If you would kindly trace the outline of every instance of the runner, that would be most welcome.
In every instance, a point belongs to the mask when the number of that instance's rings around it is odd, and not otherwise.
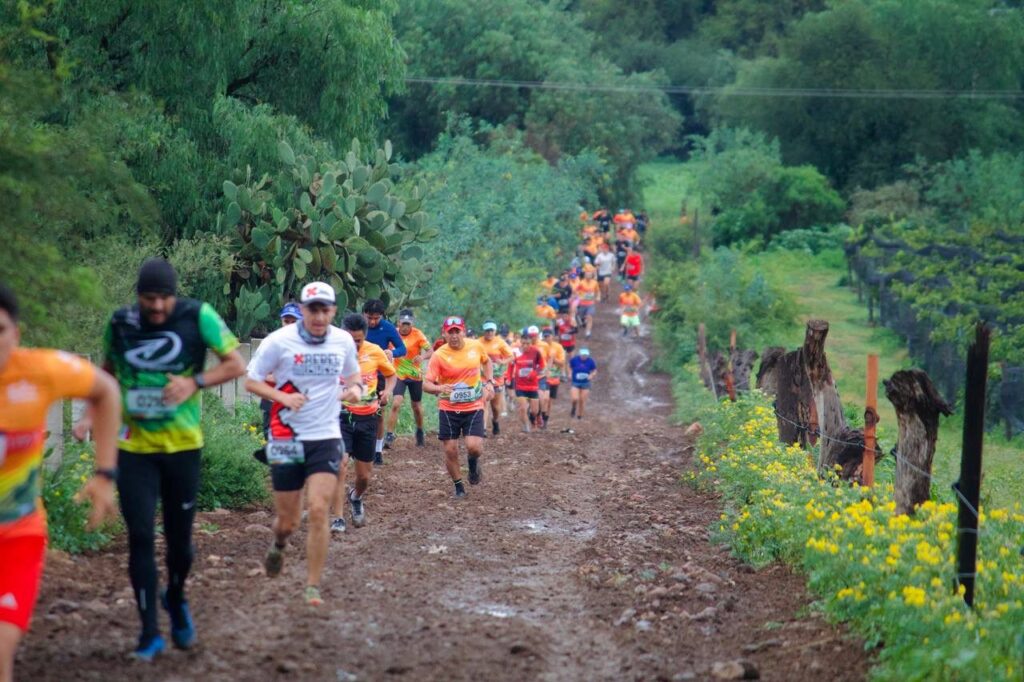
[[[516,357],[510,368],[513,378],[513,384],[517,401],[517,407],[523,432],[528,433],[539,418],[539,393],[540,381],[546,365],[544,355],[536,346],[539,334],[536,326],[522,329],[520,353]]]
[[[635,286],[638,282],[644,270],[644,264],[642,255],[635,249],[631,248],[627,250],[627,255],[621,267],[621,271],[625,278],[625,281],[630,283]]]
[[[492,433],[496,436],[500,434],[499,416],[506,415],[504,378],[510,361],[514,360],[514,354],[507,342],[498,335],[498,325],[493,321],[487,321],[482,325],[483,336],[480,342],[491,361],[495,380],[495,387],[494,396],[487,404],[486,416],[489,417]],[[485,419],[485,434],[487,429],[487,424]]]
[[[615,272],[616,260],[615,256],[611,251],[611,247],[606,243],[602,243],[598,254],[595,259],[594,264],[597,270],[597,278],[600,289],[600,300],[606,301],[610,299],[610,282]]]
[[[545,297],[538,297],[535,309],[535,315],[542,325],[547,324],[557,316],[557,312],[555,308],[550,305]]]
[[[559,316],[555,322],[554,328],[555,332],[558,336],[558,340],[567,355],[571,355],[575,349],[577,329],[568,315],[564,314]]]
[[[572,406],[570,416],[579,419],[583,418],[591,384],[597,373],[597,366],[595,362],[590,356],[589,348],[581,348],[578,354],[570,360],[570,368],[572,384],[571,393]]]
[[[534,420],[534,427],[542,430],[546,428],[545,411],[549,408],[550,400],[550,389],[548,381],[547,367],[549,363],[549,352],[550,329],[544,326],[543,330],[548,332],[547,336],[543,334],[542,329],[535,326],[528,327],[528,332],[537,335],[534,345],[544,358],[545,368],[540,374],[538,385],[538,401],[537,410]]]
[[[67,398],[85,398],[94,414],[95,472],[83,486],[76,499],[91,501],[88,528],[94,528],[105,519],[116,514],[113,483],[116,478],[117,433],[120,422],[120,399],[116,383],[109,375],[74,355],[54,350],[20,348],[18,300],[11,290],[0,283],[0,435],[0,542],[0,681],[9,682],[13,679],[15,652],[23,635],[27,632],[38,594],[47,541],[46,517],[41,504],[42,465],[45,447],[47,410],[53,402]]]
[[[318,589],[328,550],[329,532],[328,513],[338,482],[342,452],[340,427],[339,381],[346,383],[340,399],[357,403],[367,391],[362,383],[356,347],[351,335],[331,324],[337,310],[335,292],[331,286],[322,282],[314,282],[303,287],[301,297],[303,318],[301,322],[275,331],[264,340],[249,365],[245,388],[254,394],[274,401],[270,434],[265,452],[270,467],[275,509],[274,536],[264,561],[265,574],[273,578],[281,573],[287,541],[300,522],[303,488],[307,489],[308,514],[306,603],[315,606],[324,603]],[[264,380],[271,372],[276,380],[276,387],[269,387]]]
[[[105,369],[117,379],[121,387],[124,425],[119,443],[117,487],[129,541],[129,573],[142,626],[135,658],[149,662],[166,648],[158,627],[157,598],[158,577],[155,556],[155,517],[158,501],[163,510],[163,536],[165,541],[168,587],[159,596],[171,619],[171,638],[177,648],[189,649],[197,638],[184,588],[194,557],[192,531],[200,477],[202,440],[200,390],[233,380],[244,373],[244,361],[237,350],[238,341],[210,305],[190,298],[177,298],[177,275],[170,262],[156,257],[145,261],[137,275],[137,304],[116,311],[107,326],[103,340]],[[208,348],[221,359],[213,369],[203,371]],[[90,419],[87,415],[76,428],[79,434],[89,430]]]
[[[429,362],[424,381],[424,390],[439,397],[439,439],[442,443],[446,468],[453,481],[456,499],[467,496],[460,467],[458,439],[464,435],[468,456],[469,482],[474,485],[480,483],[482,476],[479,460],[483,452],[484,421],[483,406],[493,398],[494,379],[491,361],[479,341],[469,340],[464,337],[466,326],[462,317],[452,316],[446,318],[442,326],[447,342],[435,351]]]
[[[642,305],[642,299],[636,292],[631,284],[627,283],[623,285],[623,290],[619,297],[619,303],[620,323],[622,327],[622,335],[626,336],[631,328],[634,330],[634,335],[639,338],[640,332],[640,309]]]
[[[579,300],[577,308],[577,325],[585,329],[585,337],[590,339],[593,323],[593,314],[599,291],[599,286],[596,279],[596,271],[592,269],[584,273],[584,278],[577,283],[575,292]]]
[[[366,339],[383,349],[389,361],[393,363],[407,354],[402,338],[394,324],[384,318],[386,311],[386,305],[380,299],[369,299],[364,304],[362,310],[368,324]],[[385,421],[383,415],[379,415],[378,419],[373,464],[377,467],[383,465],[383,451],[385,444]],[[384,384],[384,379],[381,375],[378,379],[378,384]]]
[[[557,284],[552,287],[552,294],[556,301],[556,312],[559,314],[569,314],[572,300],[574,294],[569,272],[565,271],[560,276]]]
[[[384,446],[389,448],[396,438],[395,433],[401,407],[403,403],[406,390],[408,390],[413,414],[416,426],[415,439],[417,447],[425,447],[424,421],[422,407],[422,363],[428,359],[432,353],[431,343],[422,331],[414,326],[415,320],[412,310],[405,309],[400,311],[398,331],[406,348],[406,355],[395,360],[395,367],[397,371],[397,378],[385,436]]]
[[[367,323],[363,315],[353,313],[345,316],[341,327],[350,334],[356,346],[360,372],[365,391],[359,401],[343,401],[340,417],[340,428],[344,447],[338,479],[339,483],[334,495],[334,517],[331,523],[331,532],[344,532],[346,528],[344,518],[344,501],[347,497],[351,512],[352,524],[357,528],[365,526],[365,511],[363,497],[368,486],[373,466],[374,450],[376,435],[376,418],[383,407],[387,407],[397,379],[396,370],[380,347],[366,340]],[[353,489],[346,494],[347,465],[350,456],[356,460],[355,467],[356,474]],[[384,376],[385,383],[382,387],[378,382],[379,376]]]
[[[540,407],[544,426],[546,428],[552,408],[552,403],[557,399],[558,391],[561,381],[567,370],[566,354],[564,348],[553,336],[552,329],[545,329],[542,333],[542,339],[547,345],[547,354],[545,358],[546,363],[548,395],[546,399],[542,396]]]

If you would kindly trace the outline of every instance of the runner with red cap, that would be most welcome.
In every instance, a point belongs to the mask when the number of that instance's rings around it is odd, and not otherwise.
[[[456,499],[467,495],[461,471],[458,442],[460,437],[464,437],[468,456],[469,484],[481,483],[482,475],[479,459],[483,453],[484,423],[483,407],[494,395],[493,365],[480,341],[466,338],[466,325],[462,317],[450,316],[443,321],[442,330],[446,342],[435,350],[429,361],[423,384],[424,390],[439,397],[439,437],[444,455],[446,469],[452,480]]]

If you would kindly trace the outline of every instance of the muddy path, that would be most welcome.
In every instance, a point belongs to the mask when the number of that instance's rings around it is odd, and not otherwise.
[[[422,449],[401,438],[376,474],[367,501],[368,525],[334,540],[324,581],[325,606],[313,609],[300,600],[304,577],[301,534],[288,557],[283,575],[273,581],[262,576],[261,559],[270,539],[268,510],[203,513],[197,523],[197,556],[190,593],[201,643],[191,652],[171,651],[151,666],[127,662],[123,654],[133,646],[137,624],[128,584],[123,540],[102,554],[85,557],[50,556],[33,629],[18,655],[16,670],[20,680],[528,680],[711,680],[714,664],[744,658],[767,680],[863,680],[869,664],[859,642],[810,614],[802,579],[780,566],[755,572],[708,540],[708,528],[719,519],[717,501],[678,482],[692,453],[680,427],[670,424],[671,398],[667,378],[650,372],[650,340],[622,339],[612,305],[601,305],[590,347],[600,367],[587,419],[570,421],[568,395],[559,396],[548,431],[522,434],[507,420],[501,437],[487,439],[483,485],[472,487],[467,501],[453,501],[435,439]]]

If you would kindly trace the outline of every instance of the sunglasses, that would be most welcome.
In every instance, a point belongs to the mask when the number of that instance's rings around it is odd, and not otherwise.
[[[447,317],[444,323],[444,327],[455,326],[464,326],[464,322],[463,318],[459,317]]]

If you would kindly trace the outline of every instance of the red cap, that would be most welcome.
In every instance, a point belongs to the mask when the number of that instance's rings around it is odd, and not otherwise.
[[[442,332],[447,332],[453,328],[457,328],[464,332],[466,328],[465,322],[463,318],[456,316],[451,316],[444,319],[442,326]]]

